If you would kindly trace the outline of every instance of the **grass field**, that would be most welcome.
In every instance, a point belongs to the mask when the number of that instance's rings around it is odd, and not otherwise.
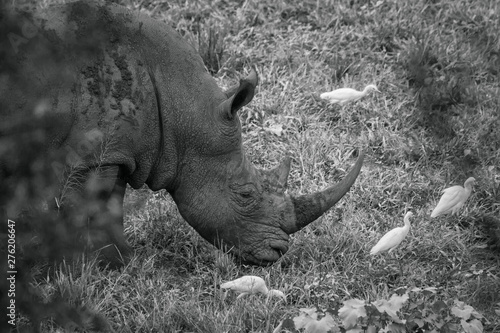
[[[357,182],[340,203],[308,227],[292,236],[290,251],[271,267],[246,266],[208,244],[182,220],[168,194],[146,189],[126,192],[126,233],[137,254],[124,270],[104,270],[91,263],[60,267],[53,278],[40,280],[39,287],[48,299],[60,294],[72,303],[83,304],[105,316],[117,332],[272,332],[283,319],[298,317],[300,308],[317,307],[318,314],[336,306],[351,298],[372,301],[389,298],[397,287],[436,287],[432,301],[463,301],[483,315],[484,332],[500,332],[500,241],[492,236],[500,237],[500,3],[494,0],[476,1],[348,1],[312,0],[297,1],[173,0],[168,2],[121,0],[122,4],[170,23],[199,50],[221,88],[228,88],[255,65],[261,81],[254,101],[240,113],[245,149],[251,160],[262,169],[271,167],[288,154],[292,159],[288,192],[307,193],[321,189],[341,179],[354,162],[357,149],[366,149],[367,157]],[[223,282],[248,274],[262,276],[270,285],[287,293],[287,303],[256,296],[235,300],[233,293],[224,298],[218,286]],[[429,217],[444,188],[463,182],[472,175],[477,181],[474,192],[458,216]],[[403,223],[403,215],[410,210],[415,213],[409,235],[395,253],[402,267],[386,254],[371,258],[369,250],[385,232]],[[318,94],[341,87],[363,88],[368,84],[376,84],[380,91],[346,106],[331,105],[320,99]],[[46,331],[62,331],[53,323],[45,322]]]

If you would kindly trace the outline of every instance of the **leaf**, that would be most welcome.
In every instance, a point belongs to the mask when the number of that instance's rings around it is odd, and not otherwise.
[[[460,323],[450,322],[446,322],[446,323],[442,325],[440,332],[442,332],[449,333],[447,332],[454,333],[458,332],[462,333],[464,331],[462,331]]]
[[[440,329],[445,325],[446,325],[446,322],[440,319],[439,320],[429,321],[428,322],[432,324],[437,328]]]
[[[360,328],[353,328],[345,331],[347,332],[345,333],[364,333],[364,329]]]
[[[412,321],[415,323],[420,327],[418,328],[422,328],[425,324],[425,323],[422,319],[416,318]]]
[[[394,290],[394,291],[396,294],[401,296],[402,295],[406,293],[406,287],[400,287]]]
[[[425,318],[422,319],[425,321],[425,322],[435,324],[438,318],[438,316],[436,314],[432,313],[430,314]]]
[[[386,329],[388,329],[388,332],[397,333],[405,333],[406,331],[405,325],[401,324],[391,323],[388,325],[387,325]]]
[[[406,292],[405,294],[399,295],[393,294],[390,299],[389,301],[393,306],[396,311],[400,311],[404,303],[409,299],[409,296]]]
[[[416,301],[416,300],[409,304],[409,309],[412,310],[416,309],[423,310],[425,307],[425,305],[423,301]]]
[[[483,327],[482,323],[478,319],[474,319],[469,322],[466,321],[462,319],[461,322],[462,327],[466,333],[482,333],[483,331]]]
[[[343,301],[344,306],[348,306],[353,308],[357,308],[364,307],[366,301],[354,298],[352,299],[348,299],[350,300]]]
[[[431,308],[434,313],[438,313],[442,310],[447,308],[447,304],[444,302],[440,300],[438,300],[433,303],[432,304],[430,308]]]
[[[393,294],[389,301],[383,300],[378,300],[370,303],[375,306],[380,313],[387,313],[395,323],[404,323],[404,320],[401,320],[397,314],[400,310],[402,306],[408,299],[408,294],[403,294],[405,295],[400,296]]]
[[[298,330],[304,328],[306,333],[325,333],[329,331],[334,332],[339,332],[338,327],[336,323],[331,314],[327,313],[319,320],[317,320],[318,314],[316,308],[301,308],[300,310],[301,312],[299,316],[293,318],[294,328]]]
[[[326,314],[322,319],[318,321],[314,320],[309,321],[305,326],[305,333],[326,333],[337,326],[333,318],[330,314]]]
[[[350,299],[343,302],[344,306],[340,308],[338,314],[342,321],[345,329],[347,330],[356,326],[357,322],[357,318],[362,317],[366,317],[365,301],[358,299]]]
[[[327,312],[324,317],[317,321],[318,314],[316,308],[301,308],[300,311],[301,311],[300,315],[294,318],[293,319],[294,328],[298,330],[304,328],[306,333],[325,333],[329,331],[333,332],[337,331],[336,328],[338,328],[335,321],[332,316]],[[283,328],[284,327],[289,323],[284,323]]]
[[[372,325],[371,325],[366,329],[366,333],[377,333],[377,331],[376,326]]]
[[[317,319],[317,308],[315,307],[311,308],[300,308],[299,310],[304,313],[314,318],[315,319]]]
[[[386,313],[390,316],[392,320],[397,322],[401,322],[401,321],[397,315],[396,311],[394,310],[389,302],[385,300],[378,300],[371,303],[371,304],[375,306],[380,313]]]
[[[316,319],[317,315],[315,311],[313,314],[314,317],[313,317],[303,311],[305,309],[300,309],[301,312],[299,316],[293,318],[293,321],[296,329],[300,329],[306,327],[307,324],[311,321],[316,321]]]
[[[455,304],[451,309],[451,313],[457,317],[467,320],[470,319],[472,313],[475,311],[474,308],[468,305],[463,302],[456,300],[455,300],[454,304]]]
[[[296,329],[300,329],[306,326],[307,322],[311,320],[311,318],[305,314],[303,313],[300,314],[300,315],[293,318],[294,326]]]
[[[295,330],[295,325],[294,321],[290,318],[288,317],[281,323],[282,325],[282,330],[288,330],[290,331]]]

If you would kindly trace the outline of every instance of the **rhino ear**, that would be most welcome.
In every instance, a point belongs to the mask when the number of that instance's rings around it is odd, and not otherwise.
[[[254,68],[246,78],[240,80],[239,86],[232,88],[225,92],[228,99],[221,103],[220,108],[221,113],[228,119],[232,119],[236,116],[237,111],[250,102],[253,98],[258,81],[258,77]]]

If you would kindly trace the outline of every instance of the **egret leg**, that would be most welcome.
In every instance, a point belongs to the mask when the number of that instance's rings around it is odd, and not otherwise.
[[[392,259],[397,261],[398,263],[400,274],[400,278],[404,277],[403,276],[403,271],[401,263],[401,261],[397,255],[391,250],[393,249],[389,250],[389,254],[393,257]]]
[[[396,256],[399,266],[400,272],[400,277],[402,280],[403,275],[403,271],[400,258]]]
[[[394,258],[398,263],[400,274],[400,279],[402,279],[403,275],[403,271],[400,258],[394,253],[393,254]]]

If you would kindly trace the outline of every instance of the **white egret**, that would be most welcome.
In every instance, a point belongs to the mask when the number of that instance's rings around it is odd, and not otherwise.
[[[341,105],[345,104],[346,102],[358,100],[366,95],[373,90],[380,92],[375,85],[371,84],[366,86],[363,91],[358,91],[354,89],[350,88],[341,88],[330,92],[322,93],[320,96],[321,99],[327,100],[333,104],[337,103]]]
[[[472,187],[475,182],[475,178],[469,177],[465,182],[464,187],[458,185],[442,190],[443,194],[440,199],[439,202],[432,212],[430,217],[433,218],[447,213],[458,214],[458,212],[465,202],[469,197],[472,191]]]
[[[380,252],[387,251],[390,253],[402,242],[407,235],[409,231],[410,227],[410,223],[409,218],[413,216],[413,213],[410,211],[405,214],[404,220],[404,226],[395,228],[386,233],[377,243],[370,251],[370,255],[375,255]]]
[[[409,211],[406,214],[404,218],[404,226],[395,228],[386,233],[377,243],[370,251],[370,255],[375,255],[380,252],[387,251],[390,253],[404,240],[408,233],[410,228],[410,223],[409,218],[413,216],[413,213]],[[403,276],[403,272],[400,260],[398,259],[399,268],[400,272],[400,276]]]
[[[246,295],[251,294],[261,293],[269,297],[276,296],[281,298],[286,301],[286,297],[284,293],[279,290],[273,289],[269,290],[266,285],[264,280],[257,276],[243,276],[235,280],[226,282],[220,285],[221,289],[229,289],[241,293],[237,298],[238,299]]]

